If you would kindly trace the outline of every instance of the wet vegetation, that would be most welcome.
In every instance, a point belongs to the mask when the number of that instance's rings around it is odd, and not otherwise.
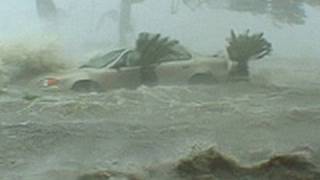
[[[269,160],[253,166],[242,166],[236,161],[222,154],[212,148],[191,157],[190,159],[182,160],[179,162],[176,168],[177,172],[186,179],[201,180],[205,180],[228,179],[232,180],[245,179],[254,179],[265,180],[263,179],[282,180],[286,179],[295,180],[315,180],[320,178],[320,172],[314,164],[301,154],[295,154],[277,155],[270,158]]]
[[[157,174],[165,173],[167,177],[166,179],[200,180],[243,180],[272,180],[316,180],[320,178],[320,172],[317,166],[315,166],[304,154],[294,154],[276,155],[267,160],[266,160],[255,165],[245,166],[240,164],[235,160],[217,151],[213,148],[208,149],[208,150],[191,155],[191,157],[180,160],[175,163],[169,163],[154,167],[145,169],[143,172],[137,173],[132,173],[108,171],[109,170],[81,175],[77,180],[105,180],[115,178],[123,178],[127,180],[137,180],[158,179]]]
[[[237,35],[232,29],[231,32],[231,36],[228,40],[227,52],[230,59],[231,60],[237,62],[238,65],[236,69],[232,72],[231,71],[231,76],[236,77],[234,78],[241,77],[248,78],[249,76],[249,66],[248,64],[250,60],[256,60],[261,59],[270,54],[272,50],[272,46],[270,42],[269,42],[263,37],[263,33],[250,34],[250,31],[248,30],[244,33]]]
[[[229,5],[230,10],[232,10],[242,12],[249,12],[256,15],[267,15],[277,22],[289,24],[300,24],[300,25],[305,23],[305,19],[306,17],[304,7],[304,2],[300,0],[261,0],[257,1],[253,0],[229,0],[230,2],[230,7]]]
[[[266,15],[273,19],[276,24],[280,25],[280,23],[284,24],[295,25],[300,25],[304,24],[307,17],[306,14],[305,5],[314,6],[320,7],[319,1],[315,0],[258,0],[225,0],[225,7],[230,10],[238,12],[245,12],[250,13],[254,15]],[[215,1],[210,0],[201,1],[202,6],[207,6],[215,9]],[[185,1],[185,4],[190,7],[190,2],[194,0]],[[197,7],[196,5],[192,8]]]
[[[141,33],[140,34],[136,42],[136,46],[135,51],[137,54],[136,58],[137,56],[136,64],[140,66],[141,66],[141,79],[142,83],[148,85],[152,85],[157,83],[157,76],[155,72],[156,65],[160,64],[164,58],[176,53],[176,51],[174,51],[174,47],[178,45],[179,42],[176,40],[172,40],[168,37],[163,37],[159,34]]]

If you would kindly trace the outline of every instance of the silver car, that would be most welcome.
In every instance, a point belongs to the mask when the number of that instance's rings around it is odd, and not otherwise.
[[[100,56],[90,59],[89,62],[77,69],[65,73],[48,76],[43,80],[43,87],[48,88],[53,88],[63,90],[71,90],[84,92],[97,91],[104,91],[119,88],[135,88],[143,84],[147,84],[141,76],[141,71],[143,67],[139,66],[135,61],[136,54],[134,50],[128,49],[118,49],[110,52],[102,56]],[[160,62],[149,67],[154,73],[156,80],[153,84],[160,84],[167,85],[207,83],[211,83],[225,81],[228,79],[229,72],[237,65],[224,56],[204,56],[194,55],[190,53],[182,46],[177,46],[174,54],[163,58]]]

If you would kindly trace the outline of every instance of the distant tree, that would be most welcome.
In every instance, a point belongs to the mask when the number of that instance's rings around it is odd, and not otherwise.
[[[228,10],[229,9],[233,11],[246,12],[250,12],[253,14],[263,14],[267,13],[268,9],[269,1],[267,0],[229,0]]]
[[[232,11],[245,12],[251,13],[254,15],[267,15],[273,19],[277,24],[282,23],[282,24],[299,25],[304,24],[306,17],[304,5],[316,6],[320,7],[320,0],[227,0],[223,1],[219,0],[172,0],[177,2],[176,3],[175,9],[178,9],[177,5],[183,4],[190,8],[194,10],[195,8],[206,6],[210,8],[215,7],[215,4],[219,3],[224,2],[224,6],[223,7]],[[181,1],[183,3],[177,3]]]
[[[192,10],[196,10],[196,9],[201,7],[205,4],[206,4],[211,0],[172,0],[171,3],[171,13],[173,14],[177,13],[178,10],[180,5],[181,4],[185,5],[187,7]]]
[[[320,6],[320,1],[318,0],[306,0],[306,3],[310,5],[311,6]]]
[[[132,5],[135,4],[143,2],[145,0],[121,0],[120,5],[120,14],[118,30],[119,32],[119,44],[122,45],[127,45],[127,37],[129,33],[133,31],[133,27],[131,21],[131,19]]]
[[[264,14],[270,16],[276,22],[288,24],[297,24],[297,25],[306,23],[305,22],[305,18],[306,18],[304,6],[305,3],[312,3],[307,1],[314,1],[312,0],[228,0],[228,9],[235,11],[243,12],[247,12],[251,13],[255,15]]]
[[[55,21],[56,18],[58,13],[57,10],[57,8],[53,0],[36,0],[36,5],[38,16],[46,21]]]
[[[304,4],[308,4],[312,6],[320,6],[320,0],[227,0],[223,1],[219,0],[171,0],[171,13],[175,15],[178,11],[180,6],[183,5],[187,7],[192,10],[195,10],[201,7],[207,7],[211,8],[214,7],[214,4],[220,2],[225,2],[225,8],[233,11],[244,12],[248,12],[254,15],[268,15],[277,22],[287,24],[304,24],[306,16],[305,13]],[[131,32],[133,28],[131,22],[131,17],[132,5],[139,3],[145,2],[147,0],[120,0],[120,13],[118,30],[119,32],[119,41],[120,45],[127,45],[127,35]]]
[[[272,18],[282,23],[293,24],[304,24],[306,16],[305,11],[303,7],[304,4],[299,0],[283,0],[279,1],[272,0],[270,6],[271,6],[270,9],[269,13],[271,14]]]
[[[46,31],[51,32],[57,32],[57,31],[59,28],[59,23],[61,19],[59,19],[66,16],[66,14],[63,9],[58,8],[55,3],[54,0],[35,0],[35,4],[38,16],[44,25]]]

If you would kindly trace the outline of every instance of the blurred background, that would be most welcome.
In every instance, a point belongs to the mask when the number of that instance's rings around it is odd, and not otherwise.
[[[68,53],[78,56],[99,49],[108,49],[119,46],[119,22],[121,18],[121,10],[125,9],[121,3],[129,2],[131,11],[129,25],[124,27],[128,33],[126,46],[130,46],[138,33],[142,31],[157,32],[174,37],[179,40],[189,48],[199,52],[212,54],[223,49],[226,43],[225,39],[229,36],[230,28],[238,32],[242,32],[246,30],[265,32],[265,36],[273,43],[274,49],[273,55],[292,57],[314,57],[319,56],[320,38],[319,34],[320,26],[320,7],[318,2],[310,0],[300,1],[275,1],[269,0],[261,1],[243,0],[239,1],[231,0],[226,1],[216,0],[166,0],[162,1],[152,0],[138,0],[131,2],[127,0],[110,0],[106,1],[98,0],[54,0],[57,14],[55,25],[50,24],[39,15],[36,4],[36,0],[1,0],[0,5],[0,42],[13,41],[40,41],[53,40],[63,45]]]

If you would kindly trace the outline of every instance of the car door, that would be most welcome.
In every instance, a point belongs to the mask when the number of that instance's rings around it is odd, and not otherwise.
[[[177,45],[172,48],[173,52],[164,57],[161,61],[162,63],[158,66],[156,70],[159,82],[159,83],[166,84],[175,84],[186,83],[188,80],[192,72],[192,68],[194,60],[193,61],[192,55],[186,48],[180,45]]]
[[[122,56],[116,64],[115,63],[113,67],[110,68],[115,72],[114,75],[115,77],[114,84],[119,87],[132,88],[139,87],[137,86],[141,85],[140,71],[140,66],[133,65],[131,62],[130,55],[131,52],[132,54],[132,51],[128,51],[127,53]]]
[[[158,77],[159,83],[164,84],[184,84],[189,81],[188,80],[192,73],[193,60],[187,60],[183,61],[178,61],[166,62],[162,63],[156,68],[156,72]]]

